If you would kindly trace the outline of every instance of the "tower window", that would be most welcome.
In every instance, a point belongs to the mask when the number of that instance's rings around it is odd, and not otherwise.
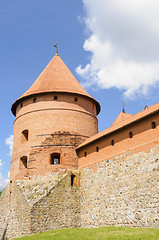
[[[87,156],[87,152],[85,152],[84,154],[85,158]]]
[[[58,153],[52,153],[51,156],[51,165],[59,165],[60,163],[60,154]]]
[[[75,184],[75,175],[73,174],[71,174],[71,186],[74,186]]]
[[[20,169],[24,169],[27,168],[27,156],[22,156],[20,159]]]
[[[154,121],[151,123],[152,129],[155,129],[156,127],[156,122]]]
[[[57,96],[54,96],[54,100],[57,100]]]
[[[23,107],[23,103],[21,103],[20,107],[22,108]]]
[[[33,103],[34,103],[38,100],[35,98],[37,97],[33,98]]]
[[[96,150],[96,152],[99,152],[99,147],[97,145]]]
[[[29,131],[28,130],[24,130],[23,132],[22,130],[21,139],[22,142],[28,141],[28,135]]]
[[[129,138],[132,138],[133,136],[133,134],[131,130],[129,133]]]
[[[114,140],[112,138],[111,143],[111,145],[114,146]]]
[[[77,96],[76,98],[75,96],[75,102],[79,101],[78,100]]]

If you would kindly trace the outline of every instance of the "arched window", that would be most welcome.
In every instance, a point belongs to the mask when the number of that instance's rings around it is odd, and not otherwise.
[[[25,142],[28,141],[28,136],[29,132],[26,128],[26,130],[23,130],[21,134],[21,142]]]
[[[133,136],[133,134],[131,130],[129,133],[129,138],[132,138]]]
[[[156,127],[156,122],[154,121],[152,122],[151,123],[152,129],[155,129]]]
[[[27,156],[22,156],[20,159],[20,169],[24,169],[27,168],[27,163],[28,165],[27,160]]]
[[[114,140],[112,138],[111,143],[111,145],[114,146]]]
[[[52,153],[51,156],[51,165],[59,165],[60,163],[60,154],[58,153]]]

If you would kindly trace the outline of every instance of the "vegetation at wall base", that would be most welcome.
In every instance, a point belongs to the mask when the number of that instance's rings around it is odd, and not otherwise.
[[[33,235],[31,236],[27,236],[16,239],[23,240],[75,240],[73,239],[80,240],[131,240],[159,240],[159,229],[149,228],[138,228],[118,227],[101,227],[99,228],[92,228],[86,229],[82,228],[62,229],[52,231]]]

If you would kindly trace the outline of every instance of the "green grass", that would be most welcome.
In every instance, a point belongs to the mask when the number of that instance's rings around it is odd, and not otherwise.
[[[116,227],[103,227],[99,228],[94,228],[86,229],[82,228],[74,229],[76,228],[68,229],[64,229],[56,230],[39,234],[34,234],[36,235],[22,237],[16,239],[27,240],[159,240],[159,229],[149,228],[136,228]]]

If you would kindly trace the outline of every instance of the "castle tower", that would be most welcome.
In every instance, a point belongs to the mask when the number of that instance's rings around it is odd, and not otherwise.
[[[78,163],[75,148],[86,139],[98,132],[98,122],[96,117],[100,110],[100,106],[98,102],[87,93],[81,86],[61,59],[59,55],[55,55],[48,65],[30,88],[17,100],[13,104],[11,109],[13,114],[15,115],[13,152],[11,162],[10,180],[39,178],[38,177],[55,174],[63,174],[69,169],[77,169]]]

